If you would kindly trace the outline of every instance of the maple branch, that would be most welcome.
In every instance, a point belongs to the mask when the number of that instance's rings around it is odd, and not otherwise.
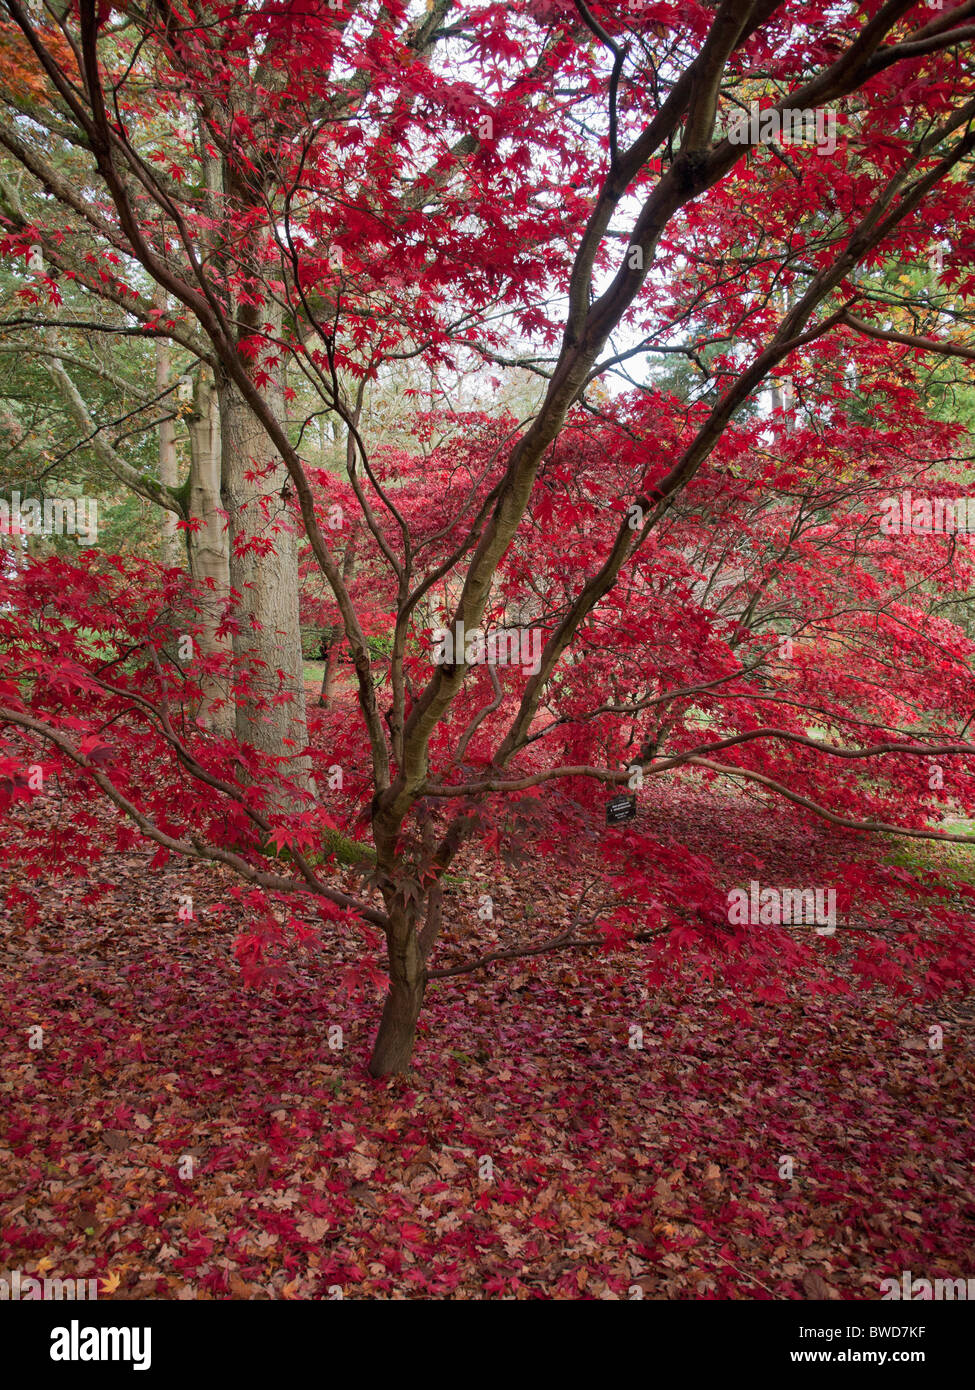
[[[242,790],[211,774],[177,736],[170,721],[165,675],[155,649],[150,647],[150,654],[160,687],[161,707],[157,709],[147,701],[140,699],[140,704],[158,720],[161,731],[190,775],[236,802],[259,830],[268,838],[274,830],[272,822],[252,805]],[[295,845],[290,845],[289,851],[300,872],[314,892],[318,892],[320,884],[305,856]],[[129,693],[98,680],[117,695],[126,698]]]
[[[335,364],[334,338],[320,321],[303,287],[298,253],[291,232],[291,204],[309,148],[306,141],[293,184],[285,198],[284,233],[291,262],[293,283],[311,328],[316,332],[324,345],[330,372],[327,402],[343,421],[348,432],[347,474],[369,528],[402,588],[405,583],[404,575],[409,571],[411,552],[411,537],[405,520],[378,482],[371,468],[366,447],[358,428],[365,378],[360,381],[356,412],[350,412],[343,399]],[[363,492],[355,467],[356,449],[373,488],[398,525],[403,538],[405,559],[402,566],[384,537],[369,503]],[[315,365],[307,350],[305,356],[323,381],[324,377]]]
[[[606,948],[606,941],[598,938],[576,938],[574,934],[578,927],[583,905],[595,881],[590,881],[581,889],[571,921],[565,932],[533,947],[514,948],[486,953],[460,965],[425,972],[426,981],[452,977],[482,969],[495,962],[533,956],[564,949]],[[664,929],[656,929],[628,937],[626,942],[650,940],[663,933]],[[592,920],[586,924],[592,925]]]
[[[700,766],[724,776],[737,777],[765,786],[830,823],[843,828],[874,833],[884,833],[902,837],[926,839],[956,843],[975,843],[975,835],[966,835],[923,829],[912,829],[875,821],[858,821],[837,814],[763,774],[733,766],[717,763],[701,757],[695,757],[688,760],[691,765]]]
[[[960,344],[892,330],[885,330],[848,312],[843,313],[842,323],[864,336],[896,343],[923,351],[975,361],[975,348]]]
[[[86,332],[94,332],[126,337],[143,337],[157,340],[161,337],[168,337],[172,336],[168,331],[148,325],[115,325],[97,321],[91,321],[67,319],[49,319],[32,316],[22,316],[0,320],[0,330],[25,327],[36,328],[77,329]]]
[[[44,368],[55,382],[75,421],[88,434],[74,448],[81,448],[90,442],[93,450],[113,475],[142,497],[186,520],[187,512],[178,492],[161,483],[156,483],[131,466],[104,437],[104,431],[111,426],[95,424],[78,389],[59,359],[43,361]],[[175,387],[162,394],[168,395]]]
[[[386,914],[314,878],[309,884],[257,869],[236,853],[209,845],[192,832],[187,840],[181,840],[164,832],[115,787],[111,780],[62,734],[51,726],[18,711],[0,706],[0,725],[7,723],[34,733],[58,749],[73,763],[88,774],[105,795],[141,830],[144,836],[164,848],[185,858],[206,860],[226,865],[240,877],[261,887],[284,893],[311,892],[355,913],[364,919],[384,929],[389,925]]]
[[[626,50],[622,49],[598,22],[594,17],[583,0],[574,0],[575,6],[586,26],[594,35],[613,55],[613,66],[610,79],[608,103],[609,127],[610,179],[614,176],[618,167],[618,114],[617,103],[619,82],[626,56]]]
[[[494,693],[493,699],[474,715],[466,729],[459,740],[453,761],[455,765],[462,763],[464,754],[471,739],[484,720],[491,713],[498,709],[503,701],[504,692],[496,669],[492,664],[488,670]]]
[[[567,932],[534,947],[516,948],[491,952],[458,966],[428,971],[426,977],[428,981],[447,978],[476,971],[496,962],[534,956],[560,950],[607,948],[605,940],[598,938],[576,938]],[[638,934],[626,940],[644,941],[664,933],[665,928]]]
[[[424,783],[421,795],[442,798],[459,796],[468,797],[484,792],[508,792],[524,790],[557,778],[580,777],[616,784],[627,782],[631,775],[630,768],[638,766],[649,775],[655,775],[699,760],[702,754],[721,751],[759,739],[772,739],[808,747],[833,757],[852,760],[895,754],[924,758],[958,755],[975,755],[975,743],[958,743],[931,745],[885,741],[864,749],[843,748],[785,729],[768,727],[748,730],[722,739],[701,744],[691,749],[662,757],[636,757],[623,771],[583,765],[557,767],[505,781],[495,778],[458,784]]]

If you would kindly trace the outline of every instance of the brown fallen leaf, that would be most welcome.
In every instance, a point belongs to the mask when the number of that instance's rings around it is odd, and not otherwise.
[[[353,1175],[359,1180],[369,1177],[377,1166],[376,1160],[353,1150],[349,1157],[349,1166]]]
[[[831,1295],[829,1286],[818,1272],[814,1270],[808,1270],[802,1279],[802,1286],[806,1294],[807,1298],[820,1301],[829,1299]]]
[[[330,1224],[326,1219],[308,1216],[297,1224],[297,1231],[304,1239],[312,1241],[319,1241],[325,1236],[330,1228]]]

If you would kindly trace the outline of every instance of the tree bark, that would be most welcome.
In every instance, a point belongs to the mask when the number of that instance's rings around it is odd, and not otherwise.
[[[338,665],[340,646],[343,635],[340,625],[334,625],[328,629],[327,648],[324,658],[325,663],[319,697],[319,706],[326,709],[330,708],[334,695]]]
[[[335,692],[339,667],[339,661],[344,635],[340,622],[331,629],[318,705],[325,708],[330,708]],[[342,577],[346,587],[350,587],[355,573],[356,554],[360,530],[359,520],[353,521],[343,561]]]
[[[171,419],[163,419],[158,426],[158,451],[159,481],[165,489],[174,490],[178,487],[178,472],[175,422]],[[168,566],[179,566],[181,558],[181,549],[175,512],[167,510],[162,513],[163,547],[164,561]],[[170,384],[171,368],[171,347],[167,338],[160,336],[155,344],[155,386],[157,395],[161,395]],[[154,297],[155,306],[166,311],[168,297],[163,287],[157,287]],[[158,403],[163,410],[172,411],[174,397],[170,396]]]
[[[221,491],[221,442],[218,397],[207,368],[201,364],[196,381],[193,410],[186,422],[190,441],[190,463],[188,509],[190,520],[199,522],[199,526],[186,531],[188,559],[192,577],[204,594],[202,601],[206,606],[200,644],[203,655],[231,656],[232,645],[229,635],[217,632],[230,592],[229,534],[223,511]],[[234,703],[226,680],[204,673],[200,680],[204,697],[196,716],[217,734],[230,735],[235,731]]]
[[[288,476],[282,460],[274,455],[267,435],[234,384],[225,380],[219,388],[223,499],[230,523],[230,584],[241,596],[241,623],[233,638],[235,655],[252,663],[251,693],[238,696],[236,725],[237,737],[264,751],[290,760],[288,774],[303,782],[308,780],[308,761],[299,756],[308,743],[299,619],[298,536],[285,498]],[[288,702],[272,702],[282,688],[293,696]]]
[[[390,984],[369,1065],[369,1073],[376,1078],[407,1074],[411,1064],[418,1020],[426,989],[426,969],[414,922],[408,918],[397,918],[391,925],[387,941]]]

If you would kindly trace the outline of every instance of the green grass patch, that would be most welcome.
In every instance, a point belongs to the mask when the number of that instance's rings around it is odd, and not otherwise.
[[[917,873],[932,873],[975,885],[975,845],[917,839],[891,841],[891,851],[885,856],[885,863],[907,868]],[[975,820],[951,819],[934,828],[947,832],[975,835]]]

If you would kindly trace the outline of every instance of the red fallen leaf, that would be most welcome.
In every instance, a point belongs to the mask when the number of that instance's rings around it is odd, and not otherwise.
[[[87,755],[89,762],[97,767],[101,768],[109,766],[115,759],[116,753],[115,749],[107,745],[101,745],[91,749]]]

